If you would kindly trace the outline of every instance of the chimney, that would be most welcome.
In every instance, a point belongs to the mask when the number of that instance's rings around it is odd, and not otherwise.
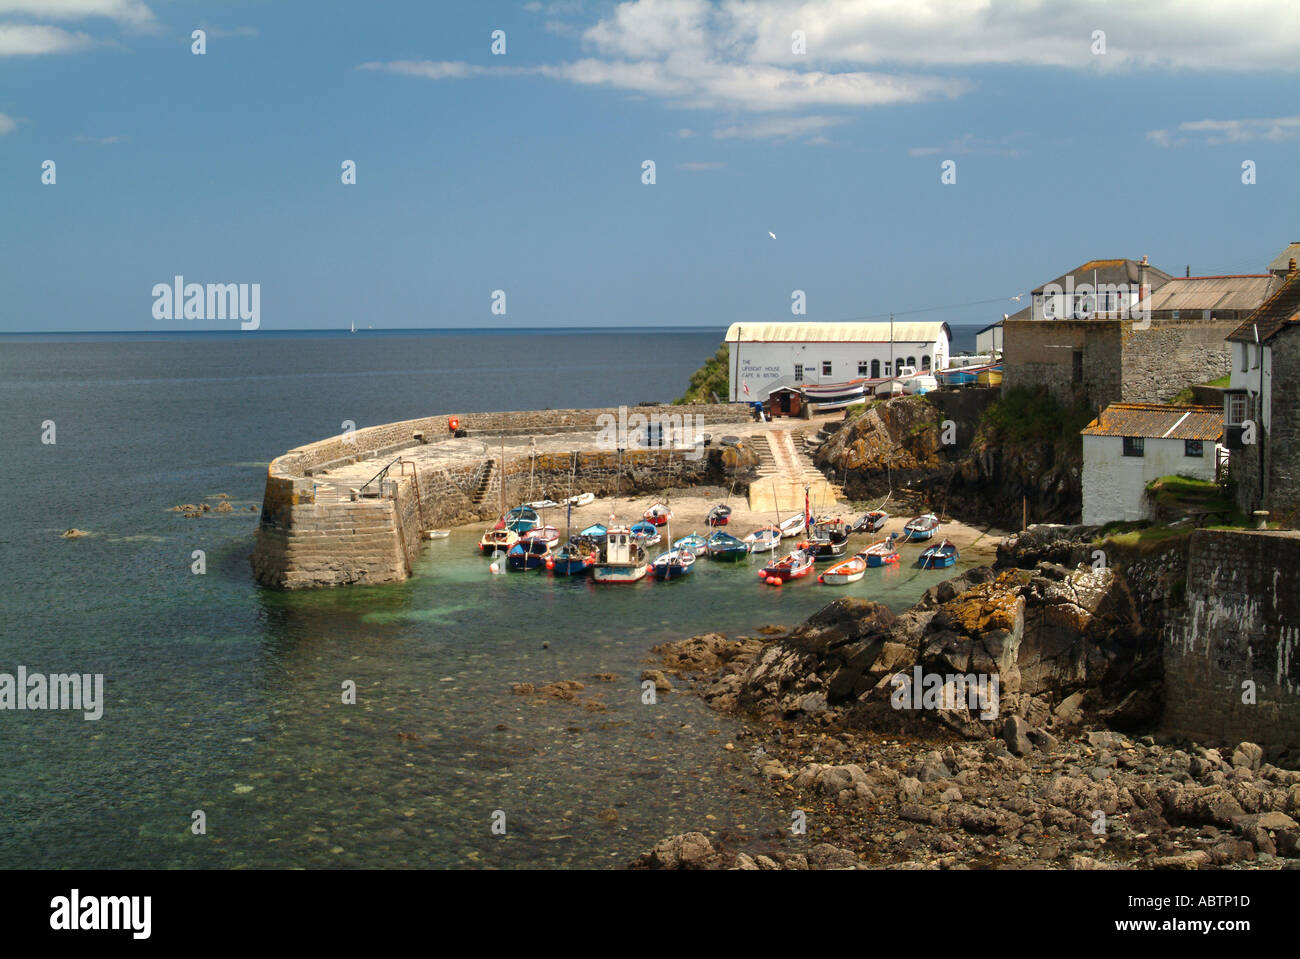
[[[1297,261],[1295,257],[1291,257],[1289,261],[1289,265],[1288,274],[1295,274],[1297,271]]]
[[[1144,255],[1139,263],[1138,276],[1138,282],[1139,290],[1138,294],[1139,300],[1147,295],[1148,271],[1149,264],[1147,255]]]
[[[1190,265],[1187,265],[1185,269],[1185,278],[1190,278]]]

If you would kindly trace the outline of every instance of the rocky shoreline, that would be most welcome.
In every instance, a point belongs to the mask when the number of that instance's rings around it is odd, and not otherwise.
[[[1032,529],[1005,543],[994,566],[975,568],[932,588],[915,606],[898,614],[872,601],[840,598],[793,630],[773,626],[750,638],[708,633],[653,648],[657,666],[691,685],[710,706],[744,722],[734,744],[793,824],[789,833],[761,845],[734,846],[697,832],[666,838],[631,864],[633,868],[794,868],[1272,869],[1300,867],[1300,752],[1244,742],[1222,750],[1173,740],[1156,733],[1163,705],[1157,625],[1144,615],[1152,604],[1151,570],[1135,563],[1132,585],[1121,570],[1079,563],[1072,568],[1042,557],[1074,558],[1088,538],[1079,528]]]

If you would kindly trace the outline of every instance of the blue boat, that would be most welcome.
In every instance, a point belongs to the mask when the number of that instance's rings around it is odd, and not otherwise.
[[[727,561],[736,561],[744,559],[749,555],[749,548],[743,541],[737,538],[719,530],[710,535],[707,542],[707,551],[711,559]]]
[[[607,527],[602,524],[596,523],[582,530],[580,535],[590,539],[600,544],[604,543],[608,532]]]
[[[599,548],[593,540],[575,536],[569,543],[555,551],[551,561],[548,565],[553,575],[582,577],[595,563],[599,555]]]
[[[939,527],[939,519],[932,513],[915,517],[904,526],[903,535],[904,541],[921,541],[930,539],[935,535]]]
[[[647,521],[642,521],[635,524],[630,528],[631,534],[635,541],[645,548],[659,543],[662,537],[655,525]]]
[[[900,559],[895,543],[895,534],[891,533],[886,539],[867,548],[864,552],[869,567],[875,568],[898,563]]]
[[[539,569],[544,566],[551,555],[550,544],[540,539],[529,538],[520,541],[510,548],[507,554],[507,563],[509,569],[517,571]]]
[[[672,549],[679,550],[685,549],[690,551],[697,557],[704,555],[707,550],[707,540],[703,537],[695,533],[690,534],[690,535],[683,537],[672,543]]]
[[[923,569],[932,569],[953,567],[960,556],[956,546],[946,539],[944,541],[923,551],[919,560],[919,566]]]
[[[518,534],[526,533],[540,526],[541,522],[539,515],[536,510],[528,506],[522,506],[509,510],[504,517],[505,528]]]
[[[696,555],[688,549],[669,549],[656,558],[652,565],[652,570],[656,579],[661,580],[671,580],[678,579],[690,573],[696,561]]]

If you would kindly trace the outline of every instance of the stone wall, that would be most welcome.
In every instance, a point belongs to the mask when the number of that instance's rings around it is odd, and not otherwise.
[[[1185,612],[1166,627],[1163,648],[1166,694],[1164,731],[1209,745],[1249,741],[1294,748],[1300,745],[1300,533],[1238,530],[1197,530],[1192,534],[1188,556]],[[1243,681],[1255,683],[1255,703],[1243,703]]]
[[[1250,412],[1258,424],[1258,440],[1263,449],[1265,483],[1261,494],[1260,473],[1261,446],[1255,445],[1231,452],[1230,470],[1235,486],[1238,505],[1245,511],[1263,508],[1271,513],[1270,520],[1293,529],[1300,516],[1300,384],[1295,376],[1300,369],[1300,336],[1293,327],[1280,332],[1268,345],[1272,353],[1271,404],[1270,428],[1266,433],[1256,410]]]
[[[1003,387],[1044,386],[1063,403],[1070,404],[1080,395],[1098,410],[1122,397],[1122,348],[1120,322],[1104,320],[1020,320],[1004,322]],[[1082,382],[1074,381],[1074,354],[1077,350],[1083,353]]]
[[[1231,350],[1226,338],[1238,325],[1236,321],[1217,317],[1209,320],[1184,318],[1179,319],[1152,317],[1148,329],[1135,329],[1131,322],[1121,324],[1122,340],[1122,399],[1127,402],[1168,402],[1182,389],[1227,375],[1231,368]]]

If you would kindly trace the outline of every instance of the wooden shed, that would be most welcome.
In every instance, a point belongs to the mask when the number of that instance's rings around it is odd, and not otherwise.
[[[789,387],[781,387],[771,392],[767,399],[767,410],[769,418],[775,418],[779,416],[800,416],[803,400],[802,394],[799,390]]]

